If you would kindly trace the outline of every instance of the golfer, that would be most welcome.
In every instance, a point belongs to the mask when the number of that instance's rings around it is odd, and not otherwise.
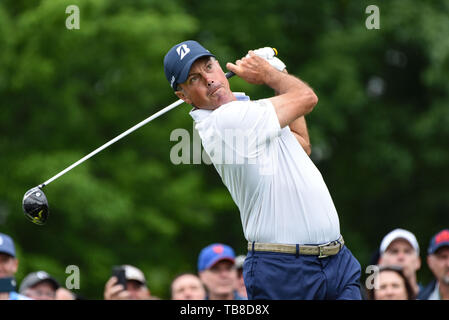
[[[360,265],[346,246],[340,233],[339,218],[331,197],[320,173],[309,157],[310,144],[304,115],[312,111],[318,100],[312,89],[299,79],[272,66],[269,60],[260,57],[252,51],[235,63],[226,63],[228,69],[250,84],[265,85],[273,89],[277,95],[270,98],[252,101],[244,95],[232,93],[227,79],[215,56],[195,41],[189,40],[173,46],[164,57],[164,70],[168,81],[178,97],[194,107],[190,113],[193,118],[204,148],[239,209],[245,237],[248,241],[248,252],[244,265],[244,279],[249,299],[361,299],[359,279],[361,271]]]

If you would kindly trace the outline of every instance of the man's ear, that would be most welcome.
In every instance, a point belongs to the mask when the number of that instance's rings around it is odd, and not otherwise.
[[[175,91],[175,93],[178,97],[178,98],[182,100],[188,104],[191,104],[192,101],[186,96],[183,90],[178,90],[180,91]]]

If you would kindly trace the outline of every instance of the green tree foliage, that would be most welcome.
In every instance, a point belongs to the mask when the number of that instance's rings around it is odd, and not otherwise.
[[[191,253],[191,243],[177,239],[187,232],[191,237],[212,223],[212,208],[201,199],[202,178],[189,169],[171,166],[169,156],[171,130],[180,124],[177,118],[188,117],[185,105],[121,141],[45,188],[50,207],[50,219],[45,227],[34,226],[23,219],[20,203],[25,189],[41,183],[99,146],[160,109],[176,97],[170,91],[161,68],[164,54],[173,41],[181,41],[197,28],[196,20],[174,5],[145,7],[140,4],[121,6],[118,2],[102,1],[79,1],[81,24],[79,31],[65,28],[65,9],[72,1],[39,1],[33,5],[12,3],[1,6],[3,43],[2,72],[1,158],[2,174],[1,200],[4,232],[11,233],[22,253],[19,278],[31,270],[44,269],[63,280],[66,265],[79,265],[81,272],[81,292],[88,297],[100,298],[112,265],[124,263],[135,264],[147,272],[153,291],[163,294],[174,268],[190,269],[196,252]]]
[[[166,51],[175,44],[186,39],[196,39],[217,55],[222,66],[245,55],[248,50],[266,46],[276,47],[289,72],[301,78],[314,88],[319,98],[318,107],[307,117],[312,145],[312,158],[322,173],[339,212],[342,232],[350,248],[365,267],[384,234],[396,227],[403,227],[415,233],[422,247],[423,259],[430,236],[449,225],[448,143],[449,133],[449,37],[449,1],[347,1],[249,0],[216,2],[195,0],[170,0],[108,1],[104,0],[52,1],[4,0],[0,5],[0,232],[8,233],[15,239],[20,261],[18,277],[42,268],[64,282],[66,265],[78,265],[81,272],[80,295],[100,300],[113,264],[128,263],[139,267],[147,274],[151,292],[166,299],[171,278],[178,272],[195,272],[197,255],[203,246],[216,241],[231,244],[238,253],[244,253],[245,243],[237,209],[212,165],[174,165],[170,160],[170,151],[178,141],[170,141],[170,133],[177,128],[184,128],[193,136],[189,106],[182,105],[128,136],[68,173],[44,189],[50,203],[50,219],[43,228],[25,221],[21,208],[22,197],[26,190],[43,182],[96,148],[177,99],[165,79],[162,63]],[[245,91],[255,99],[273,95],[270,89],[245,83],[234,77],[230,82],[234,91]],[[66,7],[74,3],[80,8],[80,30],[69,30],[65,27]],[[370,3],[380,7],[380,29],[367,30],[365,9]],[[420,276],[424,283],[431,277],[424,265]]]

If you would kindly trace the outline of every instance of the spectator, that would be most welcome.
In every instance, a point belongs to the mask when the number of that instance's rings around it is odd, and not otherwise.
[[[204,248],[200,253],[198,261],[198,270],[200,279],[204,284],[207,290],[207,294],[206,299],[211,300],[246,300],[239,295],[235,289],[235,284],[237,280],[237,271],[235,265],[235,254],[233,249],[227,245],[218,243],[214,243]]]
[[[246,256],[242,255],[236,256],[235,263],[237,271],[237,279],[236,288],[237,292],[241,297],[246,298],[247,298],[246,286],[245,285],[243,275],[243,266]]]
[[[174,278],[170,287],[171,291],[171,300],[205,300],[206,296],[206,291],[204,286],[200,279],[197,275],[189,273],[183,273]]]
[[[82,300],[84,299],[67,289],[59,285],[59,283],[45,271],[40,271],[28,274],[22,281],[20,287],[19,292],[24,295],[30,298],[37,300]]]
[[[449,300],[449,229],[444,229],[435,235],[431,240],[428,249],[427,263],[435,278],[432,282],[420,292],[418,299],[425,300]]]
[[[383,266],[398,266],[402,267],[404,275],[406,276],[413,290],[415,297],[423,287],[417,282],[417,271],[421,268],[420,249],[417,240],[413,233],[403,229],[395,229],[386,235],[381,242],[379,250],[380,256],[378,265]]]
[[[69,290],[65,288],[61,287],[59,287],[56,291],[56,296],[55,300],[85,300],[81,298],[80,297]]]
[[[13,287],[15,287],[15,281],[14,276],[18,269],[19,262],[16,256],[15,248],[14,243],[11,237],[5,234],[0,233],[0,280],[10,278],[11,288],[6,291],[0,292],[0,300],[29,300],[29,298],[17,293]]]
[[[142,271],[134,266],[128,265],[121,265],[125,269],[126,287],[125,289],[122,284],[117,284],[118,280],[117,277],[113,276],[108,280],[105,286],[104,296],[105,300],[146,300],[157,299],[156,297],[152,296],[148,287],[146,279]]]
[[[376,275],[375,282],[374,280],[375,286],[372,290],[367,290],[369,300],[415,300],[415,294],[407,278],[403,272],[403,268],[396,266],[383,266],[385,267],[380,267],[379,271]]]
[[[19,291],[19,293],[35,300],[56,300],[56,292],[60,287],[59,283],[45,271],[38,271],[29,274],[22,280]]]

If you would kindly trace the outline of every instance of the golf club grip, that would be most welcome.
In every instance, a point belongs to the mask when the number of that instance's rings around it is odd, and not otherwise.
[[[236,74],[231,71],[228,72],[227,72],[225,76],[226,76],[227,80],[228,79],[234,76]]]

